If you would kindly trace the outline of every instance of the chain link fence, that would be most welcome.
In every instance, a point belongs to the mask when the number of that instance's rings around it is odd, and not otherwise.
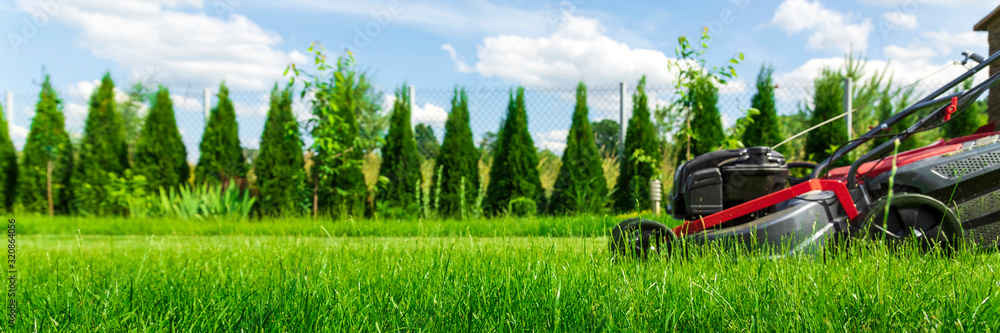
[[[529,87],[525,89],[526,108],[529,120],[529,130],[537,147],[560,155],[564,148],[575,105],[575,85],[552,87]],[[199,142],[203,132],[208,109],[216,104],[216,88],[171,90],[176,119],[185,144],[190,162],[195,163],[199,155]],[[504,116],[513,87],[479,87],[467,89],[472,132],[478,144],[490,132],[497,132]],[[246,149],[253,150],[259,147],[269,105],[270,91],[251,91],[231,90],[230,97],[236,110],[241,143]],[[609,119],[621,124],[631,117],[634,84],[624,84],[587,86],[590,121]],[[413,125],[423,123],[432,127],[439,142],[443,139],[445,122],[454,96],[454,88],[425,88],[413,87]],[[23,148],[38,99],[38,91],[23,90],[6,93],[4,113],[8,120],[12,139],[18,151]],[[728,128],[745,115],[756,89],[752,86],[731,85],[720,88],[718,104],[724,126]],[[88,106],[89,93],[71,90],[59,92],[67,129],[75,139],[82,137]],[[794,114],[810,106],[814,88],[810,85],[778,85],[776,92],[777,112],[782,115]],[[646,90],[651,109],[669,104],[676,98],[672,85],[647,85]],[[304,127],[310,116],[310,105],[297,97],[293,109]],[[922,94],[940,87],[940,83],[922,82],[916,85],[914,97],[919,98]],[[383,89],[382,113],[390,113],[394,97],[389,89]],[[303,129],[306,143],[310,143],[307,129]]]

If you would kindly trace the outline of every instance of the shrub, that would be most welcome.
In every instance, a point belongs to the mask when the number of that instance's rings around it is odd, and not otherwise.
[[[607,192],[606,182],[601,159],[590,124],[588,114],[586,85],[582,82],[577,86],[576,97],[576,105],[565,151],[563,152],[561,166],[553,188],[553,192],[547,207],[549,212],[556,214],[562,214],[588,212],[599,212],[603,207]]]
[[[619,123],[610,119],[603,119],[603,120],[591,123],[591,127],[594,133],[596,146],[608,156],[620,156],[621,128]]]
[[[390,127],[382,151],[383,159],[380,171],[380,175],[386,179],[379,190],[377,198],[379,205],[380,211],[391,216],[412,216],[418,213],[420,206],[417,201],[418,189],[410,185],[422,181],[422,177],[420,172],[421,160],[412,131],[411,122],[410,97],[404,85],[396,90],[396,97],[390,119]]]
[[[141,134],[136,145],[135,158],[135,168],[136,174],[144,176],[149,191],[157,191],[160,187],[171,188],[182,185],[188,180],[190,172],[186,149],[177,126],[169,90],[164,87],[160,87],[153,100],[153,106],[145,118]]]
[[[751,102],[751,108],[755,109],[760,113],[755,116],[750,117],[753,125],[747,127],[742,136],[742,142],[746,147],[757,146],[772,146],[780,143],[782,139],[781,126],[776,112],[774,90],[775,88],[772,76],[774,70],[772,66],[763,64],[757,78],[757,92],[753,96]]]
[[[652,122],[645,87],[646,79],[644,75],[638,84],[636,92],[633,96],[633,113],[627,125],[623,161],[620,166],[620,171],[617,182],[617,188],[614,193],[614,209],[619,212],[634,210],[638,207],[644,208],[650,205],[648,181],[657,174],[660,151],[656,130]],[[651,158],[651,161],[641,162],[640,157]]]
[[[434,178],[433,183],[441,186],[434,192],[439,192],[439,214],[443,217],[450,217],[461,216],[474,209],[476,199],[479,195],[480,181],[478,166],[480,154],[475,145],[470,125],[467,96],[465,90],[456,89],[451,104],[452,109],[445,124],[444,140],[437,158],[437,164],[441,170],[441,179]]]
[[[70,184],[73,168],[73,148],[64,125],[64,117],[59,106],[61,102],[51,85],[48,77],[46,77],[41,90],[29,133],[23,151],[23,158],[19,174],[19,196],[22,204],[27,211],[36,213],[49,212],[68,213],[73,193]]]
[[[483,203],[483,207],[487,215],[500,215],[508,208],[508,204],[515,198],[523,198],[532,200],[536,203],[541,202],[543,192],[537,168],[539,161],[533,141],[528,131],[528,121],[525,109],[524,88],[518,87],[515,99],[512,91],[509,101],[507,116],[499,131],[498,146],[493,153],[494,157],[490,171],[489,185]]]
[[[247,168],[245,159],[240,143],[235,112],[232,101],[228,98],[229,91],[224,82],[220,86],[217,96],[218,104],[211,109],[209,120],[205,128],[199,148],[201,153],[195,170],[195,182],[200,184],[209,181],[217,184],[233,178],[241,178],[245,176]]]
[[[103,78],[100,85],[90,97],[88,115],[85,123],[84,134],[79,153],[79,160],[73,173],[73,183],[75,188],[80,191],[76,209],[85,214],[108,215],[120,215],[126,212],[115,205],[107,205],[103,202],[108,195],[105,185],[111,183],[115,177],[120,176],[129,166],[127,147],[124,137],[125,133],[121,115],[116,111],[115,86],[108,73]]]
[[[256,184],[258,189],[259,207],[262,214],[271,216],[288,215],[296,215],[301,212],[302,193],[305,177],[303,146],[297,121],[292,111],[291,87],[279,91],[276,84],[271,93],[268,114],[261,140],[260,153],[254,163],[254,173],[257,179]]]
[[[0,201],[3,211],[12,212],[17,194],[18,173],[17,156],[15,148],[9,135],[7,122],[2,107],[0,107],[0,186],[4,186],[0,192]]]
[[[955,138],[972,134],[980,127],[984,125],[988,122],[986,111],[987,105],[985,101],[981,100],[974,102],[969,106],[960,114],[955,115],[951,121],[943,128],[945,137],[950,138]],[[973,81],[971,78],[963,83],[963,89],[967,90],[972,88]]]

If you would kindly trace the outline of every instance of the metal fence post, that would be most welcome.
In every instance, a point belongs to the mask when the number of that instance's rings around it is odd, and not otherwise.
[[[620,163],[625,163],[626,159],[625,158],[624,145],[626,134],[626,128],[625,109],[626,101],[625,103],[626,93],[626,84],[623,80],[620,84],[620,128],[619,153]]]
[[[847,136],[848,140],[853,140],[852,117],[853,113],[852,98],[852,78],[849,77],[844,79],[844,106],[846,114],[846,118]]]
[[[9,126],[13,126],[13,121],[14,105],[13,107],[14,99],[12,91],[6,91],[6,102],[5,107],[6,113],[5,115],[7,119]]]
[[[203,109],[206,126],[207,128],[207,124],[210,118],[210,92],[209,88],[204,88],[203,93]]]

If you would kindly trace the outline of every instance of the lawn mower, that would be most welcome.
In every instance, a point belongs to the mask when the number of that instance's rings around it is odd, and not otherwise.
[[[671,215],[686,222],[672,229],[656,221],[638,218],[623,221],[612,229],[611,248],[619,254],[646,257],[652,253],[661,254],[680,242],[700,245],[722,241],[749,249],[764,249],[778,255],[817,251],[826,245],[861,237],[874,237],[892,242],[915,241],[936,246],[966,241],[985,246],[996,247],[1000,232],[1000,155],[1000,135],[991,123],[966,136],[948,140],[942,139],[922,148],[896,153],[896,140],[903,141],[918,133],[940,127],[961,113],[1000,80],[1000,72],[969,89],[945,95],[955,87],[1000,58],[1000,51],[988,58],[966,51],[962,63],[978,63],[962,75],[876,126],[858,138],[844,143],[828,158],[818,163],[786,162],[783,155],[769,147],[754,147],[715,151],[698,156],[680,165],[676,170],[669,199]],[[874,139],[887,139],[847,166],[831,168],[850,153]],[[903,131],[891,130],[907,117],[927,114]],[[790,170],[799,169],[806,177],[790,177]]]

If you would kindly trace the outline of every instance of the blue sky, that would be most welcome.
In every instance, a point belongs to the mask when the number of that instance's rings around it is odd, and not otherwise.
[[[901,84],[915,81],[945,67],[966,48],[984,54],[989,50],[985,33],[972,32],[972,26],[1000,4],[1000,0],[832,0],[614,1],[582,0],[561,1],[315,0],[256,1],[252,0],[1,0],[0,5],[0,31],[6,36],[0,50],[0,91],[35,92],[43,65],[62,94],[86,96],[106,70],[121,84],[152,76],[175,91],[214,87],[224,78],[233,90],[266,90],[280,79],[286,64],[307,62],[305,49],[312,41],[322,41],[334,53],[349,47],[387,90],[405,81],[421,89],[466,86],[569,86],[582,79],[593,86],[634,80],[647,73],[653,83],[668,83],[667,60],[672,58],[678,35],[696,36],[707,25],[714,38],[708,58],[710,64],[720,64],[738,52],[744,53],[747,61],[738,67],[741,78],[730,89],[752,89],[752,80],[763,61],[775,64],[778,84],[807,85],[823,66],[837,66],[850,48],[864,53],[873,69],[888,66]],[[953,65],[942,76],[962,70]]]

